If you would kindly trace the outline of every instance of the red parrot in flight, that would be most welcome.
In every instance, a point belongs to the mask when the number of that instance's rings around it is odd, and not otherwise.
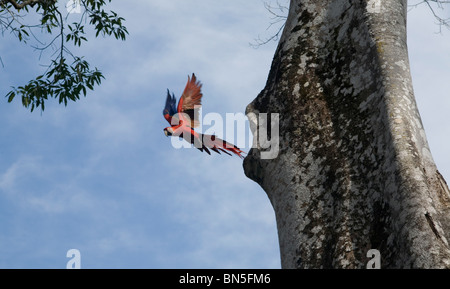
[[[194,72],[191,79],[188,75],[188,81],[176,108],[176,99],[173,93],[171,97],[169,90],[167,92],[167,97],[165,107],[163,111],[164,118],[168,121],[171,126],[163,129],[166,136],[174,136],[181,137],[193,145],[201,151],[206,151],[209,155],[211,150],[220,154],[221,151],[229,155],[232,153],[242,158],[243,151],[236,146],[225,141],[213,135],[209,135],[196,132],[193,128],[199,125],[198,119],[202,96],[201,89],[202,85],[196,78]]]

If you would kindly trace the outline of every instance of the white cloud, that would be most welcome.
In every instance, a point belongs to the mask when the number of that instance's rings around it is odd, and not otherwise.
[[[66,212],[70,212],[90,209],[93,201],[78,185],[68,178],[61,178],[64,174],[71,175],[77,180],[75,169],[63,164],[52,164],[40,157],[35,157],[27,155],[21,156],[13,163],[4,172],[0,172],[0,188],[4,198],[7,198],[13,205],[25,210],[30,210],[38,213],[55,214],[60,214]],[[59,181],[65,181],[60,184]]]
[[[15,186],[20,180],[28,172],[33,172],[40,173],[39,168],[37,164],[39,161],[39,157],[33,157],[27,156],[21,158],[14,163],[10,167],[9,166],[1,176],[0,174],[0,188],[5,192],[11,192]]]

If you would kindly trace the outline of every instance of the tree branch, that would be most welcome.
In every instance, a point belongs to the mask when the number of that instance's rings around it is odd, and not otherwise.
[[[18,10],[22,9],[23,8],[28,5],[30,5],[32,8],[35,4],[39,3],[43,3],[49,1],[47,0],[27,0],[20,3],[18,3],[14,0],[1,0],[0,3],[4,5],[4,4],[9,3],[15,8]],[[58,1],[56,0],[50,0],[50,1],[55,3]]]
[[[268,38],[264,39],[263,41],[259,35],[257,40],[256,38],[255,40],[255,44],[250,43],[250,44],[253,48],[257,48],[268,43],[272,41],[276,41],[280,38],[279,37],[283,30],[287,16],[288,7],[281,4],[280,4],[278,0],[277,1],[277,7],[272,6],[268,2],[264,2],[264,6],[269,13],[272,14],[272,18],[271,16],[272,21],[268,27],[267,26],[266,31],[270,29],[273,26],[281,22],[282,22],[282,25],[278,28],[277,32]],[[280,12],[276,12],[277,9]]]
[[[439,25],[439,32],[441,32],[443,26],[449,29],[450,29],[450,18],[444,18],[437,13],[436,14],[435,7],[432,6],[432,3],[437,6],[438,9],[444,9],[444,4],[450,4],[450,1],[446,0],[424,0],[414,4],[410,4],[409,6],[415,8],[420,5],[425,4],[427,5],[436,20],[438,25]]]
[[[74,55],[68,47],[71,42],[74,46],[79,46],[87,40],[84,24],[90,18],[89,25],[93,26],[96,32],[95,37],[101,34],[107,36],[113,35],[116,39],[125,40],[128,31],[123,24],[125,20],[113,11],[107,12],[102,7],[106,5],[106,0],[82,0],[81,4],[86,8],[77,21],[70,24],[65,22],[68,18],[59,8],[56,0],[0,0],[0,33],[9,30],[21,41],[26,42],[31,35],[37,42],[36,46],[31,43],[31,47],[40,52],[39,60],[44,50],[52,47],[54,52],[51,56],[51,64],[41,66],[48,67],[42,74],[31,80],[26,85],[14,87],[5,95],[10,103],[17,96],[21,96],[23,106],[30,108],[31,112],[37,107],[44,111],[46,101],[50,98],[54,98],[67,105],[69,101],[77,101],[82,95],[86,96],[87,90],[94,90],[94,86],[100,85],[103,75],[97,68],[91,69],[89,63],[81,57]],[[29,14],[34,9],[41,18],[38,24],[32,25],[22,20]],[[41,33],[56,34],[47,44],[39,39],[34,34],[33,29],[40,29]],[[71,56],[74,61],[68,60],[67,56]],[[0,65],[4,65],[2,59],[0,59]]]

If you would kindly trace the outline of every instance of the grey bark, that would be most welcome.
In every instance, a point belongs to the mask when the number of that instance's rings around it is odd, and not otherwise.
[[[267,194],[274,209],[277,223],[282,268],[365,268],[369,259],[366,255],[370,249],[380,250],[382,268],[450,268],[450,250],[448,242],[450,231],[450,193],[432,158],[414,96],[410,74],[406,38],[406,0],[291,0],[289,14],[272,65],[265,88],[247,108],[247,114],[279,113],[279,155],[273,159],[261,159],[261,147],[252,149],[244,161],[244,170],[247,176],[260,184]],[[254,135],[257,126],[252,124]]]

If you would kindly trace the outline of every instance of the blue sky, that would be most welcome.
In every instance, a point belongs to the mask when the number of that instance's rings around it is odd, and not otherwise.
[[[272,21],[261,0],[215,2],[203,0],[116,1],[110,7],[124,17],[130,34],[125,42],[105,38],[91,39],[76,52],[101,69],[107,79],[86,97],[65,107],[48,100],[43,115],[38,111],[31,113],[22,107],[19,98],[9,105],[4,97],[0,100],[0,268],[65,268],[67,262],[66,253],[72,247],[81,251],[81,268],[280,268],[277,233],[273,210],[264,192],[258,185],[245,177],[240,158],[223,155],[208,155],[193,149],[174,149],[162,130],[167,124],[162,115],[167,87],[179,98],[188,77],[194,71],[203,84],[203,111],[220,113],[243,113],[247,104],[252,101],[264,86],[276,46],[275,41],[255,49],[250,46],[258,36],[268,37],[277,29],[265,30]],[[450,181],[450,153],[447,148],[450,134],[447,117],[450,106],[449,97],[450,33],[436,34],[438,29],[428,11],[423,7],[410,11],[408,42],[415,92],[433,155],[442,174]],[[48,60],[13,38],[5,34],[0,43],[0,54],[3,64],[0,68],[0,95],[5,95],[9,87],[21,85],[42,72],[42,66]]]

